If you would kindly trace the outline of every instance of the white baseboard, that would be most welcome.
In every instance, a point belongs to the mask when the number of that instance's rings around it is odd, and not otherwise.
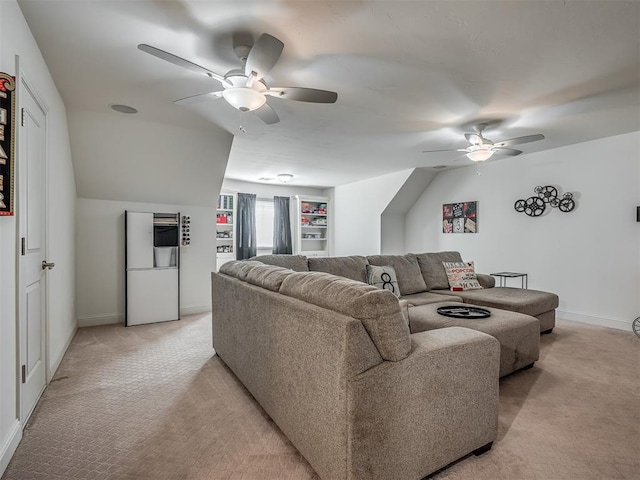
[[[124,314],[112,314],[110,315],[103,315],[91,316],[82,318],[78,318],[78,328],[88,327],[111,324],[124,323]]]
[[[82,318],[78,318],[78,326],[79,328],[113,324],[124,323],[124,314],[113,314],[109,315],[102,315],[90,316]],[[184,307],[180,309],[180,315],[182,316],[205,313],[211,312],[212,308],[210,304],[201,306]]]
[[[632,321],[626,321],[620,320],[575,313],[558,310],[556,312],[558,318],[571,321],[593,325],[611,328],[628,331],[632,331]]]
[[[78,326],[76,324],[70,334],[63,348],[60,352],[58,356],[49,366],[49,370],[47,380],[47,385],[55,374],[62,360],[78,330]]]
[[[9,434],[5,443],[0,447],[0,477],[3,475],[22,438],[22,427],[20,422],[16,419],[10,430]]]
[[[211,312],[212,308],[211,305],[204,305],[206,306],[185,307],[180,309],[180,314],[181,316],[186,315],[198,314]]]

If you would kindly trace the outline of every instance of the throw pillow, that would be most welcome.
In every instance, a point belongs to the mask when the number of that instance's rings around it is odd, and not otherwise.
[[[385,289],[390,291],[400,298],[400,291],[395,270],[392,266],[384,266],[366,265],[367,281],[369,284],[381,289]]]
[[[451,291],[458,291],[478,289],[482,289],[482,287],[478,281],[474,268],[474,262],[442,262],[447,275]]]

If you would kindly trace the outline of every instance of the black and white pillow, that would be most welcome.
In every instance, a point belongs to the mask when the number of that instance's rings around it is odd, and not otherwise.
[[[366,265],[367,283],[381,289],[385,289],[390,291],[398,297],[401,295],[394,266],[384,266]]]

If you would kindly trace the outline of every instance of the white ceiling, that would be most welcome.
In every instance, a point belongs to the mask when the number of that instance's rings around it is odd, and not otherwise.
[[[285,172],[295,174],[294,184],[321,187],[338,185],[407,168],[467,164],[458,152],[423,154],[422,150],[466,147],[462,134],[476,120],[497,119],[502,121],[485,134],[494,141],[542,132],[547,139],[521,146],[525,154],[640,129],[640,1],[543,1],[395,1],[251,0],[213,1],[18,0],[67,107],[106,112],[109,104],[124,103],[140,109],[139,119],[233,132],[234,138],[226,173],[229,178],[251,181]],[[172,104],[173,100],[220,88],[215,81],[154,58],[135,48],[145,42],[223,74],[240,65],[232,50],[232,33],[249,32],[256,38],[265,31],[284,41],[284,54],[266,79],[270,85],[319,88],[338,92],[337,104],[324,105],[269,99],[282,122],[267,126],[250,114],[241,115],[220,98],[189,107]]]

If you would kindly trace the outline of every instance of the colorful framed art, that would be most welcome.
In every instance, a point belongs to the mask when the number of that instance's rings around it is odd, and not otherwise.
[[[469,201],[467,202],[460,202],[448,204],[443,204],[443,233],[477,233],[478,229],[478,222],[477,201]]]

